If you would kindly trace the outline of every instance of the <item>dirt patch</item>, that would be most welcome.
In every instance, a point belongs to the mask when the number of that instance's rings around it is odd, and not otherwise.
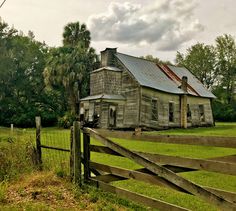
[[[57,177],[53,172],[37,172],[37,173],[30,175],[25,176],[16,182],[9,185],[7,189],[5,201],[3,204],[0,204],[0,210],[9,210],[13,209],[24,210],[27,206],[28,210],[103,210],[104,207],[107,210],[127,210],[126,208],[115,205],[110,203],[105,200],[97,200],[96,197],[92,196],[88,193],[79,190],[75,190],[75,187],[70,183],[61,178]]]
[[[31,175],[21,179],[15,184],[9,186],[6,199],[9,204],[36,203],[40,202],[45,204],[52,208],[76,208],[78,207],[78,202],[74,198],[72,191],[72,186],[61,179],[57,177],[52,173],[38,173],[35,175]]]

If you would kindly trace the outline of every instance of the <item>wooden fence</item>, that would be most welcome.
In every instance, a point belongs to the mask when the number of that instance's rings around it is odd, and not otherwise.
[[[179,172],[203,170],[232,175],[236,175],[236,155],[222,157],[211,159],[196,159],[171,156],[132,151],[110,140],[105,136],[121,137],[126,139],[141,140],[149,142],[150,141],[169,143],[211,146],[236,148],[236,142],[235,138],[221,138],[185,136],[154,136],[142,135],[138,137],[128,133],[118,132],[102,133],[89,128],[80,129],[79,123],[75,122],[73,126],[71,141],[71,149],[68,151],[71,153],[70,166],[72,180],[81,186],[82,182],[93,184],[102,189],[138,203],[141,203],[149,207],[156,208],[162,210],[188,210],[184,208],[159,200],[136,193],[111,185],[110,182],[129,179],[133,179],[146,182],[155,185],[167,187],[178,191],[197,196],[223,210],[236,210],[236,193],[226,191],[198,185],[178,175]],[[136,170],[131,170],[107,165],[90,161],[91,152],[103,153],[115,156],[121,156],[129,159],[144,167]],[[92,137],[100,142],[105,146],[99,146],[90,144],[90,137]],[[40,141],[37,141],[37,152],[41,153],[41,148],[46,146],[40,145]],[[83,133],[83,154],[81,148],[81,137],[80,133]],[[84,164],[83,180],[82,177],[81,164]],[[54,149],[57,150],[66,150],[64,149]],[[40,154],[38,157],[41,158]]]

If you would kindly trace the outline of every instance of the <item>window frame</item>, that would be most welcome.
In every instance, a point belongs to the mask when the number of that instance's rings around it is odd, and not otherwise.
[[[187,104],[187,122],[191,122],[192,118],[192,112],[190,106],[190,104]]]
[[[175,118],[174,112],[175,108],[174,110],[174,102],[173,101],[169,101],[168,106],[168,110],[169,122],[174,122],[174,116]],[[170,109],[172,107],[171,111]],[[173,105],[171,106],[169,105]]]
[[[199,118],[200,122],[205,122],[205,111],[204,104],[200,104],[198,105],[199,111]]]
[[[151,98],[151,120],[154,121],[158,121],[159,117],[158,116],[158,102],[157,98]]]

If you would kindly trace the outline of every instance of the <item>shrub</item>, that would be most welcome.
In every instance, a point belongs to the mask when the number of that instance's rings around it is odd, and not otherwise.
[[[66,112],[64,116],[59,118],[58,121],[58,125],[59,127],[68,128],[73,125],[73,121],[77,120],[76,119],[75,115],[71,114],[70,112]]]
[[[28,140],[23,140],[23,138],[15,138],[10,141],[5,141],[1,142],[0,149],[0,181],[6,180],[10,180],[17,177],[21,174],[23,173],[32,171],[34,168],[32,157],[34,150],[32,143]]]
[[[230,105],[224,104],[218,101],[213,101],[213,113],[215,120],[219,121],[232,122],[236,121],[236,106],[234,105]]]

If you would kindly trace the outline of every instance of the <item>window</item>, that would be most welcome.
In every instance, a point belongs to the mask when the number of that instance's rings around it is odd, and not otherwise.
[[[191,112],[190,106],[191,105],[187,104],[187,122],[191,122],[192,115]]]
[[[205,120],[204,109],[204,105],[199,105],[199,117],[201,122],[204,122]]]
[[[151,103],[151,107],[152,111],[151,109],[152,113],[152,120],[157,121],[158,121],[158,113],[157,100],[156,99],[152,99]]]
[[[171,102],[169,104],[169,122],[174,122],[174,104],[175,103]]]

